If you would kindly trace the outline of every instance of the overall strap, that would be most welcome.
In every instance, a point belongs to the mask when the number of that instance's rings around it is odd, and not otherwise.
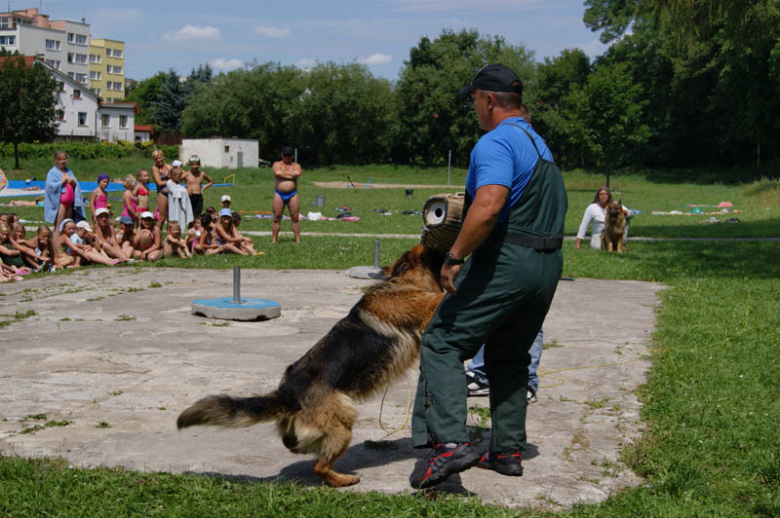
[[[511,122],[503,122],[498,126],[505,125],[511,125],[517,127],[523,131],[528,137],[530,139],[533,146],[537,154],[540,159],[542,158],[542,155],[539,150],[535,143],[535,142],[530,134],[526,129],[519,125]]]

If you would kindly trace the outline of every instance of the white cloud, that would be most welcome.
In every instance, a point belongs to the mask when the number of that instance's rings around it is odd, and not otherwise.
[[[221,58],[211,59],[208,63],[211,67],[217,70],[221,70],[228,71],[238,69],[244,67],[244,63],[237,59],[231,59],[227,60],[220,57]]]
[[[219,29],[209,26],[202,27],[190,25],[188,24],[178,31],[165,33],[163,37],[164,40],[173,41],[187,41],[191,40],[208,41],[216,41],[221,40],[221,35]]]
[[[385,64],[393,60],[390,55],[376,53],[366,58],[358,58],[357,61],[358,63],[368,65],[380,65]]]
[[[299,68],[305,71],[311,70],[317,63],[314,58],[304,58],[299,60],[295,65]]]
[[[291,34],[291,30],[287,28],[283,28],[264,26],[255,26],[254,33],[262,36],[274,38],[280,38],[289,37]]]
[[[597,39],[595,39],[584,45],[582,50],[591,58],[594,58],[602,54],[607,50],[609,46],[602,43]]]

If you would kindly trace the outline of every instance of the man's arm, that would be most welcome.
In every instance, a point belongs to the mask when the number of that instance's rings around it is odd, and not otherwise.
[[[460,232],[455,242],[450,249],[451,254],[456,258],[463,259],[475,250],[491,233],[496,223],[509,194],[509,188],[502,185],[484,185],[477,190],[475,198],[468,211]],[[461,265],[449,265],[445,263],[442,268],[441,273],[442,284],[446,291],[452,295],[456,293],[453,283],[461,268]]]
[[[299,164],[294,164],[295,168],[291,171],[283,171],[281,167],[282,162],[275,162],[272,167],[275,177],[284,180],[292,180],[302,175],[302,170]]]

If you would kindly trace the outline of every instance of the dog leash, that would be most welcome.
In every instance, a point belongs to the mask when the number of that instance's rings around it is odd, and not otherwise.
[[[407,396],[406,416],[403,424],[399,427],[389,432],[382,424],[382,415],[385,398],[389,389],[389,384],[385,389],[380,406],[379,418],[379,426],[386,434],[385,438],[403,429],[407,425],[410,416],[412,387],[414,376],[414,372],[410,368],[409,379],[409,384]]]

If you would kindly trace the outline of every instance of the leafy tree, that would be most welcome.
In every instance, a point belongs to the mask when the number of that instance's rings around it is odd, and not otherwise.
[[[521,47],[509,46],[502,37],[481,37],[476,30],[463,30],[458,33],[445,29],[440,36],[434,40],[424,37],[410,51],[409,60],[405,62],[396,87],[396,94],[399,123],[403,131],[395,153],[396,160],[422,164],[446,163],[449,149],[453,150],[453,162],[467,165],[470,151],[479,136],[478,121],[471,107],[470,99],[457,96],[457,90],[469,83],[480,69],[489,63],[502,63],[512,68],[526,85],[533,83],[534,71],[532,53]]]
[[[151,77],[138,82],[132,90],[128,92],[125,100],[128,102],[134,102],[139,104],[139,114],[136,115],[135,120],[137,124],[151,124],[153,120],[154,105],[158,102],[161,88],[166,79],[166,74],[163,72],[159,72]]]
[[[57,111],[59,83],[42,64],[35,61],[29,69],[22,57],[8,57],[0,65],[0,140],[14,143],[15,168],[19,170],[19,142],[46,141],[52,141],[57,132]]]
[[[182,124],[181,117],[186,105],[187,97],[187,88],[183,86],[178,75],[174,69],[170,69],[165,75],[164,80],[160,87],[157,100],[153,104],[152,121],[163,129],[174,130],[179,130]]]
[[[611,170],[626,163],[632,155],[633,148],[644,143],[649,136],[649,129],[641,123],[642,110],[647,102],[641,100],[641,86],[634,84],[632,78],[625,65],[600,66],[588,79],[584,87],[574,89],[569,95],[574,117],[570,122],[570,132],[573,142],[587,150],[595,164],[606,167],[606,185],[609,186],[610,174]]]
[[[574,118],[574,111],[569,94],[576,89],[581,89],[587,82],[588,77],[593,72],[589,57],[581,49],[566,49],[558,56],[552,59],[547,58],[538,68],[537,93],[538,101],[529,107],[532,113],[534,127],[542,135],[553,152],[557,163],[562,166],[571,165],[584,165],[585,154],[570,138],[570,120]]]

